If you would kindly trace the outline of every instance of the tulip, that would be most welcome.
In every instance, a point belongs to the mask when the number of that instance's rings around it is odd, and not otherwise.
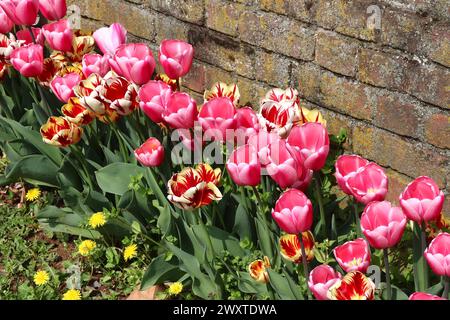
[[[237,128],[236,138],[240,141],[246,142],[250,137],[254,136],[259,132],[260,128],[259,120],[257,115],[253,109],[249,107],[245,107],[236,110],[236,116],[235,114],[236,124],[236,130]]]
[[[43,67],[43,71],[37,78],[39,82],[40,85],[44,87],[50,87],[50,84],[53,80],[58,74],[62,67],[62,64],[58,61],[50,57],[45,59],[44,58]]]
[[[0,33],[2,34],[6,34],[10,32],[14,26],[14,25],[13,21],[9,18],[2,8],[0,6]]]
[[[281,256],[285,259],[294,263],[298,264],[302,262],[302,257],[301,244],[299,239],[299,235],[295,234],[288,234],[280,237],[279,243]],[[307,231],[302,233],[302,240],[304,244],[307,262],[311,262],[314,258],[314,248],[315,242],[313,234],[309,231]]]
[[[43,54],[43,46],[36,44],[22,47],[14,50],[10,56],[11,62],[14,68],[20,72],[23,76],[28,77],[35,77],[39,75],[43,72],[43,61],[44,63]]]
[[[330,287],[327,296],[330,300],[374,300],[374,295],[376,287],[372,280],[359,271],[354,271],[349,273],[343,278],[337,281],[334,285]]]
[[[371,258],[369,247],[365,239],[360,238],[353,241],[346,242],[342,245],[335,248],[333,252],[337,261],[342,268],[346,272],[359,271],[365,273],[370,264]]]
[[[164,149],[158,139],[154,138],[149,138],[143,145],[136,149],[134,153],[136,158],[143,166],[150,167],[158,167],[163,163],[165,154]]]
[[[240,93],[238,88],[236,84],[227,85],[226,83],[219,82],[214,84],[211,90],[206,90],[204,94],[204,98],[205,102],[206,102],[218,97],[226,97],[230,99],[236,107],[238,106],[240,98]]]
[[[355,199],[360,203],[367,204],[373,201],[383,201],[385,198],[388,191],[388,179],[384,171],[381,167],[374,163],[370,163],[357,172],[356,174],[348,178],[346,186],[351,192]]]
[[[194,123],[197,119],[198,113],[197,105],[194,99],[191,98],[187,93],[175,92],[170,97],[168,101],[163,115],[163,119],[171,128],[176,129],[189,129],[194,127]]]
[[[292,88],[288,88],[285,90],[279,88],[275,88],[270,90],[262,101],[262,105],[268,102],[276,102],[289,101],[294,103],[298,103],[298,91]]]
[[[152,77],[156,64],[151,51],[148,46],[142,43],[133,43],[131,44],[123,44],[117,49],[114,56],[113,55],[109,60],[111,67],[118,75],[122,76],[138,85],[142,85],[148,82]]]
[[[327,126],[327,122],[323,117],[322,113],[318,110],[317,109],[311,110],[308,109],[304,107],[300,107],[300,120],[298,124],[299,125],[305,124],[311,122],[316,122],[320,123],[325,127]]]
[[[194,168],[189,167],[182,170],[182,171],[172,176],[168,183],[168,200],[181,209],[191,211],[208,205],[213,201],[219,201],[222,199],[222,195],[220,191],[217,187],[220,181],[221,175],[221,170],[217,169],[213,170],[209,164],[201,164]]]
[[[285,140],[278,140],[271,144],[268,148],[266,169],[271,178],[283,189],[293,187],[291,188],[303,189],[308,186],[312,179],[312,172],[304,167],[294,151]]]
[[[311,271],[309,277],[308,282],[308,286],[314,296],[318,300],[329,300],[327,294],[329,290],[336,282],[342,278],[342,275],[338,272],[336,272],[333,268],[329,266],[324,264],[325,265],[320,265]]]
[[[416,292],[410,295],[408,300],[445,300],[447,299],[438,296],[422,292]]]
[[[105,115],[106,111],[108,105],[100,95],[99,91],[102,89],[102,85],[103,79],[97,74],[93,73],[86,79],[81,81],[74,89],[74,94],[78,97],[80,102],[84,107],[93,112],[97,115]]]
[[[426,250],[425,249],[424,255],[429,265],[435,274],[441,276],[450,277],[450,233],[442,232],[434,239],[432,241]]]
[[[60,147],[66,147],[70,145],[78,143],[80,141],[83,130],[82,128],[63,117],[57,117],[51,116],[48,122],[41,127],[40,132],[43,138],[43,141],[48,144]]]
[[[273,143],[277,142],[280,140],[279,136],[275,133],[270,133],[264,130],[260,130],[256,135],[250,136],[247,142],[248,144],[253,146],[258,152],[259,159],[263,168],[265,168],[267,164],[271,162],[269,158],[269,152],[270,154],[269,146]]]
[[[329,151],[330,144],[327,130],[322,124],[314,122],[303,125],[299,127],[294,127],[290,133],[287,142],[293,147],[296,152],[298,152],[303,160],[305,167],[310,170],[321,170],[325,164]]]
[[[86,78],[90,76],[91,74],[95,73],[102,77],[103,77],[110,71],[109,58],[108,56],[103,56],[98,54],[92,53],[94,54],[87,54],[83,56],[82,61],[82,69],[83,73]]]
[[[311,227],[313,220],[313,209],[311,201],[306,196],[303,192],[295,189],[290,189],[282,194],[276,203],[275,207],[272,211],[272,216],[282,230],[289,234],[299,234],[309,230]]]
[[[117,49],[122,45],[126,43],[127,33],[126,29],[122,25],[118,23],[113,23],[109,28],[105,27],[101,28],[94,32],[93,36],[98,46],[104,55],[114,56]]]
[[[261,165],[255,148],[249,145],[245,145],[235,150],[231,155],[226,165],[228,171],[232,180],[238,185],[243,186],[251,186],[253,187],[259,185],[261,181]]]
[[[51,21],[54,21],[62,19],[66,14],[67,12],[67,8],[66,1],[64,0],[39,0],[39,7],[42,14],[45,18]]]
[[[161,81],[151,81],[146,84],[139,89],[140,106],[141,110],[153,121],[156,123],[160,123],[163,122],[163,117],[168,102],[172,94],[172,91],[169,85]]]
[[[93,53],[95,48],[95,41],[93,37],[89,35],[79,35],[79,31],[77,31],[73,39],[72,46],[72,50],[64,53],[63,57],[64,57],[71,63],[75,64],[82,63],[84,56]]]
[[[59,76],[54,78],[50,85],[51,88],[56,97],[61,101],[67,103],[71,97],[75,96],[73,88],[78,85],[82,78],[76,73],[70,73],[61,77]]]
[[[335,166],[336,171],[335,176],[338,184],[342,191],[349,195],[352,195],[352,193],[347,187],[347,180],[358,172],[364,167],[369,164],[369,161],[359,156],[355,155],[341,155],[337,160]]]
[[[61,112],[65,117],[69,121],[77,125],[87,125],[91,123],[95,118],[95,114],[81,105],[78,98],[74,97],[69,99],[68,103],[62,107]]]
[[[381,202],[372,202],[367,205],[361,217],[361,228],[366,238],[371,246],[377,249],[384,249],[393,247],[400,241],[405,229],[407,220],[400,207],[393,207],[390,202],[386,201]]]
[[[271,266],[270,262],[268,258],[269,257],[264,257],[264,260],[257,260],[251,263],[248,268],[249,273],[252,278],[256,281],[260,283],[268,283],[270,279],[269,280],[269,275],[267,271]]]
[[[223,141],[228,138],[227,134],[227,130],[234,130],[236,125],[235,115],[236,111],[235,107],[229,98],[221,97],[219,98],[215,98],[205,103],[201,109],[198,120],[200,124],[205,132],[205,136],[213,137],[219,141]]]
[[[5,64],[0,61],[0,81],[2,81],[7,73],[8,71],[8,65]]]
[[[164,70],[168,77],[172,79],[178,79],[184,76],[189,72],[192,65],[194,52],[192,45],[183,41],[177,40],[163,40],[161,43],[159,53],[159,59],[162,66]]]
[[[131,83],[126,79],[122,77],[116,77],[114,76],[108,77],[108,74],[103,81],[101,86],[97,89],[102,100],[108,104],[110,109],[113,110],[122,116],[126,116],[130,114],[139,107],[138,99],[138,93],[137,88],[135,84]]]
[[[400,196],[400,204],[405,214],[409,219],[421,224],[425,222],[436,220],[439,218],[443,207],[444,199],[444,195],[435,182],[435,181],[428,177],[423,176],[416,179],[408,185]]]
[[[10,62],[11,55],[14,50],[19,48],[23,45],[22,41],[18,41],[12,33],[8,36],[3,34],[0,34],[0,61],[2,61],[8,63]]]
[[[17,40],[23,41],[25,45],[32,44],[39,44],[43,46],[45,45],[45,38],[41,28],[32,28],[33,36],[31,34],[29,29],[21,30],[16,33]]]
[[[14,24],[19,25],[25,25],[29,26],[34,25],[37,19],[39,8],[39,0],[0,0],[0,6],[8,17]]]
[[[66,20],[60,20],[43,26],[43,33],[50,47],[54,50],[65,52],[69,52],[73,50],[72,44],[74,36],[73,32],[68,21]]]

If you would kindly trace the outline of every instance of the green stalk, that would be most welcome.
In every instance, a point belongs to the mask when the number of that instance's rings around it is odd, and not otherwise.
[[[421,251],[423,263],[424,273],[424,286],[426,290],[429,286],[429,285],[428,265],[424,257],[424,253],[427,247],[426,236],[426,227],[424,222],[422,223],[421,234]]]
[[[361,225],[359,213],[358,206],[358,204],[355,199],[353,205],[353,207],[355,220],[356,230],[358,238],[361,238],[363,235],[361,229]]]
[[[450,284],[450,278],[446,276],[444,276],[444,290],[442,296],[442,298],[447,299],[448,299]]]
[[[307,262],[305,246],[304,245],[302,234],[300,234],[299,237],[300,244],[301,246],[302,260],[304,273],[305,279],[306,284],[307,284],[309,276],[309,270]],[[311,292],[308,288],[308,284],[307,287],[308,300],[312,300],[312,296]]]
[[[387,296],[388,300],[392,300],[392,289],[390,275],[390,269],[388,255],[388,250],[387,248],[383,250],[384,263],[385,267],[386,281],[387,292]]]
[[[209,254],[209,256],[213,259],[215,255],[215,251],[212,242],[209,232],[208,232],[205,224],[201,216],[201,209],[198,209],[198,212],[192,214],[197,214],[198,216],[198,220],[199,224],[202,229],[202,230],[206,236],[208,242],[208,246],[207,250]]]
[[[83,158],[81,150],[79,147],[80,146],[71,145],[70,147],[72,152],[81,166],[83,171],[84,171],[85,175],[84,179],[85,179],[92,191],[94,188],[91,176],[87,168],[87,164],[85,159]]]
[[[321,193],[321,188],[320,173],[316,173],[315,180],[314,178],[315,184],[315,186],[314,191],[316,200],[319,206],[320,218],[319,224],[321,227],[321,232],[324,237],[327,237],[327,229],[328,231],[326,220],[325,212],[323,204],[323,201]]]

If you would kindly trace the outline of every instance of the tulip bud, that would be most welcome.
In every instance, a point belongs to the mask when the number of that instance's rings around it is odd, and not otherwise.
[[[192,45],[183,41],[177,40],[163,40],[161,43],[159,53],[159,59],[162,66],[166,74],[172,79],[178,79],[184,76],[189,72],[192,65],[194,52]]]
[[[429,265],[433,271],[436,275],[446,277],[450,277],[450,233],[442,232],[434,239],[432,241],[426,250],[425,249],[424,255]]]
[[[42,14],[45,18],[51,21],[54,21],[62,19],[66,14],[67,12],[67,8],[66,1],[64,0],[39,0],[39,7]]]
[[[39,0],[0,0],[0,6],[8,17],[14,24],[19,25],[23,25],[30,26],[36,24],[37,17],[39,10]]]
[[[336,247],[333,251],[336,259],[342,269],[346,272],[359,271],[365,273],[370,265],[371,257],[369,247],[365,239],[360,238],[353,241],[349,241],[340,246]]]
[[[104,55],[114,56],[115,52],[121,45],[126,43],[127,33],[126,29],[122,25],[118,23],[114,23],[109,27],[105,27],[101,28],[94,32],[93,36],[96,43]]]
[[[45,37],[50,47],[54,50],[65,52],[69,52],[73,50],[72,43],[74,36],[73,32],[67,20],[59,20],[61,21],[54,22],[50,24],[44,25],[42,29]]]
[[[234,130],[236,125],[235,115],[236,110],[234,105],[229,98],[221,97],[219,98],[215,98],[205,103],[200,111],[198,119],[206,135],[220,141],[225,141],[227,137],[227,130]]]
[[[194,127],[194,123],[197,119],[198,113],[197,105],[194,99],[191,98],[187,93],[175,92],[169,98],[164,112],[163,117],[164,122],[168,124],[172,129],[189,129]]]
[[[246,145],[239,148],[232,153],[226,165],[228,171],[232,179],[237,185],[244,186],[256,186],[260,184],[261,178],[261,167],[258,156],[256,150],[251,145]]]
[[[355,199],[360,203],[367,204],[373,201],[383,201],[385,198],[388,191],[388,179],[384,171],[381,167],[374,163],[369,163],[354,175],[348,178],[346,186],[351,192]]]
[[[276,203],[275,207],[272,212],[273,217],[282,230],[289,234],[299,234],[309,230],[311,227],[313,220],[313,209],[311,201],[306,196],[303,192],[295,189],[290,189],[282,194]]]
[[[161,81],[150,81],[139,89],[140,106],[141,110],[153,121],[156,123],[160,123],[163,122],[163,117],[168,101],[172,95],[172,91],[169,85]]]
[[[58,99],[66,104],[70,98],[75,96],[73,88],[78,85],[82,78],[76,73],[70,73],[63,76],[62,77],[58,76],[54,78],[50,85],[53,92]]]
[[[143,166],[150,167],[158,167],[163,163],[164,159],[164,149],[160,142],[155,138],[150,138],[141,146],[135,150],[134,154],[137,159]]]
[[[338,158],[335,167],[336,171],[335,176],[338,184],[342,191],[349,195],[352,195],[352,193],[347,187],[347,182],[349,178],[355,175],[360,170],[364,167],[369,164],[369,161],[359,156],[355,155],[343,155]]]
[[[329,288],[333,286],[336,282],[342,278],[342,275],[338,272],[337,272],[331,267],[327,265],[319,265],[311,271],[309,277],[308,282],[308,286],[314,296],[318,300],[329,300],[327,295]]]
[[[9,18],[2,8],[0,6],[0,33],[2,34],[6,34],[10,32],[14,26],[14,25],[13,21]]]
[[[103,77],[110,71],[109,58],[108,56],[104,56],[97,54],[87,54],[83,56],[82,63],[82,69],[83,73],[86,78],[90,76],[91,74],[95,73],[97,74],[101,77]]]
[[[15,49],[12,53],[10,57],[11,63],[15,69],[19,71],[23,76],[28,77],[35,77],[40,75],[43,71],[43,46],[36,44],[34,44]]]

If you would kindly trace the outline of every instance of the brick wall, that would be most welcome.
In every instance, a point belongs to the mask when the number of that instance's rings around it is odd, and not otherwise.
[[[259,100],[270,87],[297,87],[306,106],[323,110],[334,134],[341,127],[347,127],[350,138],[348,149],[386,167],[390,178],[390,198],[394,201],[410,179],[420,175],[430,175],[447,193],[445,213],[450,214],[450,10],[447,0],[257,0],[98,0],[71,0],[80,7],[83,18],[82,28],[95,28],[118,21],[127,28],[133,41],[147,42],[156,54],[158,43],[164,38],[186,39],[196,47],[195,61],[191,72],[182,84],[199,102],[205,88],[219,80],[238,84],[242,94],[242,100],[257,105]],[[381,29],[367,29],[367,8],[375,3],[381,10]]]

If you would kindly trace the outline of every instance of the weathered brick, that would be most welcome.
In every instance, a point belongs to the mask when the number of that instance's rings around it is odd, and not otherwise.
[[[428,142],[432,144],[441,148],[445,148],[450,149],[450,113],[437,113],[431,115],[425,122],[425,136]]]
[[[290,7],[290,1],[280,0],[260,0],[260,8],[264,10],[270,11],[281,14],[288,14],[290,10],[289,5]]]
[[[321,74],[320,87],[320,102],[327,108],[333,109],[359,119],[371,120],[373,104],[372,97],[374,96],[375,92],[374,88],[365,85],[354,81],[339,77],[329,72],[325,72]]]
[[[359,53],[359,59],[358,76],[361,81],[377,86],[397,89],[400,90],[405,87],[406,77],[405,72],[406,74],[407,61],[402,57],[368,49],[361,49]]]
[[[203,1],[191,0],[185,0],[181,1],[177,0],[147,0],[150,7],[155,10],[168,14],[181,20],[197,24],[203,24],[204,18],[204,5]]]
[[[405,95],[390,92],[386,91],[382,91],[377,98],[376,107],[376,112],[374,118],[374,124],[380,127],[385,128],[399,134],[414,137],[418,137],[418,129],[420,118],[418,111],[418,103],[413,101]]]
[[[357,59],[358,43],[336,34],[337,33],[322,30],[316,34],[316,40],[315,61],[320,65],[332,71],[349,76],[354,76],[356,72]]]
[[[430,59],[443,65],[450,67],[450,23],[447,22],[434,25],[429,31],[426,35],[425,41],[422,42],[425,51]]]
[[[392,169],[387,169],[386,174],[388,177],[388,193],[386,199],[387,200],[398,206],[399,204],[399,197],[406,187],[413,179]]]
[[[269,84],[279,87],[288,87],[290,79],[291,61],[282,56],[277,54],[272,54],[261,50],[256,53],[256,80],[267,82]]]
[[[253,81],[242,77],[238,77],[237,84],[239,88],[241,96],[240,101],[241,105],[251,104],[256,111],[259,107],[260,101],[271,88],[269,85],[262,83]]]
[[[361,125],[353,127],[351,138],[351,143],[353,150],[353,152],[358,154],[368,159],[374,159],[376,152],[376,143],[379,143],[374,140],[375,133],[375,129],[372,127]]]
[[[310,63],[302,63],[297,65],[296,65],[293,71],[294,75],[294,82],[299,92],[300,96],[308,99],[315,102],[318,101],[319,96],[321,72],[320,68],[316,64]]]
[[[198,29],[190,25],[177,19],[170,17],[165,16],[162,14],[157,14],[156,19],[156,31],[157,31],[154,42],[159,43],[165,39],[176,39],[180,40],[189,41],[189,37],[190,33]]]
[[[190,89],[199,93],[203,93],[205,90],[206,79],[205,70],[205,66],[200,62],[196,60],[194,60],[192,67],[190,71],[182,80],[182,85]]]
[[[239,35],[242,40],[251,44],[263,47],[269,50],[284,54],[296,58],[309,61],[313,59],[315,43],[313,31],[307,28],[301,23],[292,19],[272,13],[264,12],[255,12],[247,11],[240,15],[239,28]]]
[[[262,10],[271,11],[277,13],[286,15],[291,16],[302,21],[309,22],[314,15],[314,1],[310,0],[260,0],[259,5]]]
[[[351,135],[351,130],[352,130],[349,118],[339,114],[323,108],[311,103],[301,101],[301,105],[309,109],[319,109],[323,116],[327,121],[327,129],[330,134],[337,135],[339,134],[341,129],[345,129],[350,137]],[[345,143],[344,148],[346,149],[350,149],[349,145]]]
[[[235,76],[230,72],[225,71],[219,68],[209,65],[204,65],[205,69],[205,90],[209,90],[215,83],[219,82],[223,82],[229,84],[236,83],[237,80]]]
[[[206,26],[211,29],[230,35],[235,36],[237,35],[239,19],[240,14],[245,10],[244,5],[227,1],[221,0],[206,0]]]
[[[410,94],[426,102],[445,108],[450,109],[450,70],[446,68],[431,64],[425,64],[414,61],[415,64],[407,70],[407,82],[406,91]]]

